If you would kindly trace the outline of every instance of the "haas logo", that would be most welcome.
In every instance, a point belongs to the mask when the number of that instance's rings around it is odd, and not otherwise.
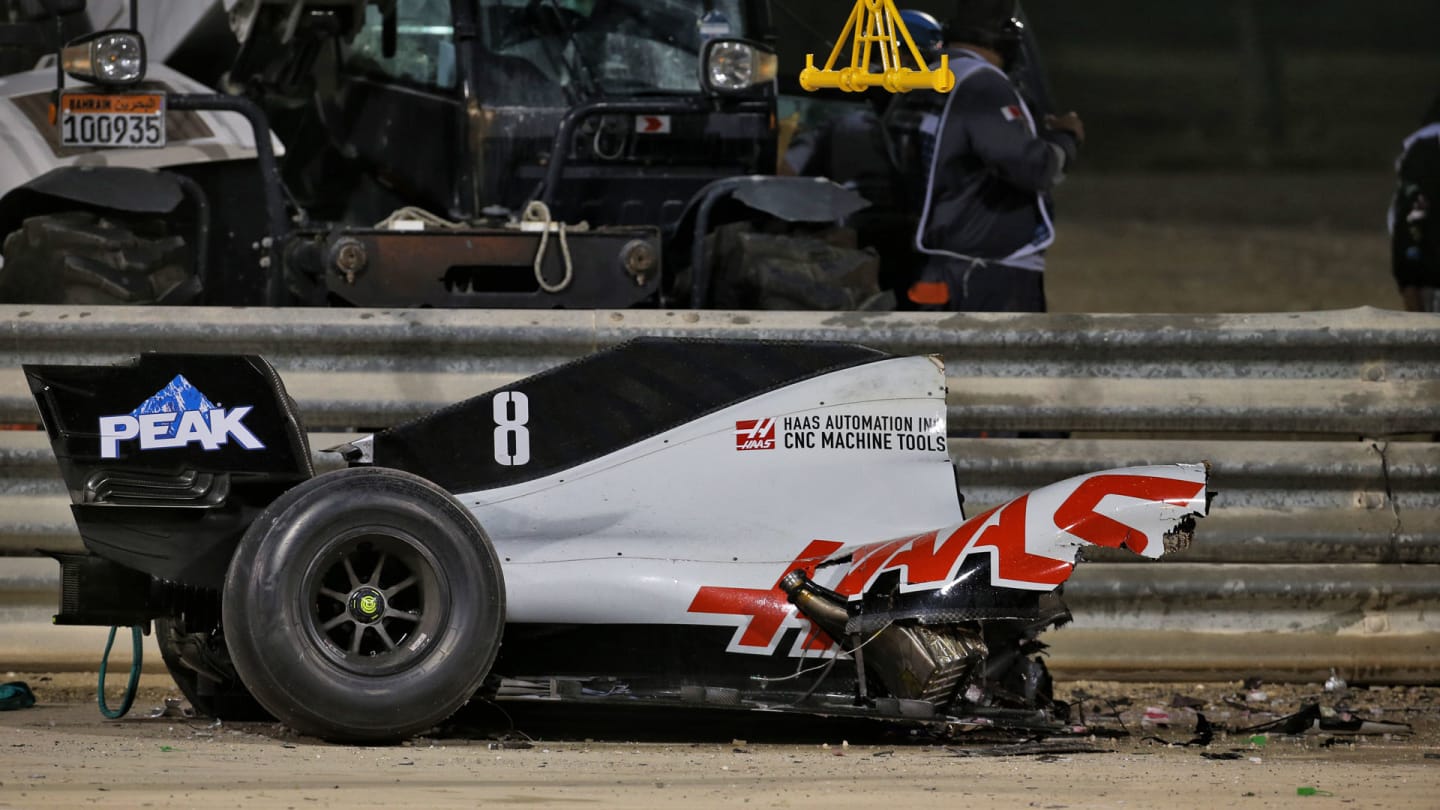
[[[758,420],[737,420],[735,430],[737,450],[769,450],[775,448],[775,421],[772,417]]]
[[[967,599],[991,600],[984,588],[1050,592],[1068,578],[1083,544],[1129,549],[1144,556],[1159,557],[1163,552],[1165,531],[1182,521],[1182,513],[1203,516],[1208,508],[1203,473],[1157,473],[1157,468],[1130,468],[1091,474],[1043,488],[976,516],[958,526],[882,542],[846,547],[837,541],[813,540],[790,562],[776,569],[777,579],[768,589],[708,585],[699,587],[686,612],[726,617],[723,623],[737,628],[726,652],[771,655],[777,650],[781,637],[790,627],[805,627],[789,654],[792,658],[831,649],[834,641],[816,628],[790,603],[779,584],[787,572],[800,569],[813,579],[822,567],[845,565],[832,590],[856,605],[888,571],[898,573],[900,592],[939,591],[930,601],[937,610],[968,609],[973,605]],[[963,587],[948,597],[949,585],[957,583],[966,557],[983,556],[989,560],[989,583],[968,580],[966,587],[976,589],[969,596]],[[894,584],[885,586],[880,596],[888,601]]]

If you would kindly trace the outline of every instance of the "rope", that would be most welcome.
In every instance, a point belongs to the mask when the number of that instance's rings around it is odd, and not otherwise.
[[[133,646],[131,668],[125,693],[119,708],[112,711],[107,705],[105,697],[105,683],[109,657],[118,627],[112,625],[99,668],[97,695],[99,709],[103,716],[110,719],[118,719],[126,715],[132,706],[137,692],[143,656],[142,629],[140,625],[131,626]]]
[[[540,241],[533,263],[533,271],[537,282],[541,289],[549,293],[558,293],[567,288],[573,280],[573,265],[566,235],[566,226],[563,222],[555,224],[563,258],[564,274],[560,282],[552,285],[544,277],[542,266],[547,248],[548,238],[552,225],[551,215],[547,205],[538,199],[528,203],[522,215],[522,223],[543,222]]]
[[[440,229],[459,229],[465,227],[465,223],[449,220],[416,206],[405,206],[394,211],[384,219],[375,225],[376,229],[392,230],[397,222],[419,222],[429,227]]]
[[[526,205],[521,220],[522,229],[525,223],[539,223],[541,233],[540,242],[532,266],[535,278],[540,288],[547,293],[558,293],[568,288],[573,281],[573,263],[568,244],[566,223],[554,223],[548,206],[540,200],[533,200]],[[439,229],[457,229],[465,227],[464,223],[451,221],[414,206],[406,206],[395,211],[376,225],[376,229],[390,229],[402,222],[418,222],[427,227]],[[546,280],[542,268],[548,245],[548,238],[552,228],[558,232],[565,274],[558,283],[552,284]],[[576,228],[582,230],[586,229],[585,223],[580,223]]]

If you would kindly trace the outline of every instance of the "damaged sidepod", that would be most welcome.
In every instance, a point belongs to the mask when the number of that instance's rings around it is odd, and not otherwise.
[[[1042,662],[1029,656],[1045,647],[1035,637],[1044,629],[1070,621],[1059,592],[1086,545],[1122,548],[1151,559],[1188,546],[1197,518],[1205,515],[1208,505],[1206,464],[1126,468],[1087,474],[1044,487],[949,528],[889,541],[842,548],[814,566],[814,580],[802,568],[787,573],[779,585],[802,615],[835,640],[856,662],[859,692],[863,701],[868,673],[895,699],[928,703],[935,713],[962,714],[983,709],[1054,709]]]

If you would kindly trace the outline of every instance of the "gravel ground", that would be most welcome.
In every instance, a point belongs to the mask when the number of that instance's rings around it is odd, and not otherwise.
[[[1403,308],[1390,271],[1389,243],[1383,222],[1394,178],[1384,170],[1374,172],[1240,175],[1220,173],[1075,175],[1057,190],[1059,213],[1057,241],[1050,251],[1045,287],[1052,312],[1204,313],[1209,312],[1274,312],[1342,309],[1363,306]]]
[[[199,806],[221,807],[346,807],[403,804],[430,807],[472,807],[484,803],[546,807],[766,806],[839,808],[963,801],[990,807],[1119,808],[1172,806],[1180,801],[1194,808],[1261,807],[1301,802],[1318,807],[1435,808],[1440,771],[1440,688],[1353,689],[1343,700],[1315,686],[1078,682],[1059,689],[1100,729],[1130,729],[1125,737],[1083,736],[1026,747],[969,740],[940,744],[847,739],[821,724],[803,726],[779,742],[740,738],[697,742],[681,728],[669,740],[634,742],[623,722],[574,727],[560,739],[511,733],[505,742],[488,733],[436,733],[399,746],[339,746],[296,736],[276,723],[223,723],[177,715],[149,717],[173,693],[162,676],[146,676],[133,712],[121,721],[104,720],[94,707],[94,674],[6,674],[31,683],[42,703],[30,709],[0,713],[0,808]],[[1346,703],[1358,718],[1411,724],[1413,732],[1351,736],[1218,733],[1208,746],[1181,747],[1195,735],[1197,709],[1172,707],[1189,697],[1218,726],[1239,729],[1277,718],[1318,697],[1326,707]],[[122,678],[115,677],[110,692],[113,706]]]

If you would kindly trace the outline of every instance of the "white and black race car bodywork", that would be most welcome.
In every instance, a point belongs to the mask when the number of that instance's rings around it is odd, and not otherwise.
[[[935,357],[896,357],[854,345],[640,339],[338,447],[351,466],[316,476],[300,421],[274,369],[255,356],[148,355],[121,367],[32,366],[25,369],[72,497],[74,515],[89,554],[63,556],[62,623],[122,625],[154,621],[169,668],[199,710],[238,713],[253,700],[297,730],[339,740],[386,740],[423,732],[471,698],[752,709],[863,717],[942,728],[1010,720],[1038,725],[1064,719],[1038,657],[1040,630],[1069,619],[1057,593],[1085,544],[1121,547],[1152,558],[1184,542],[1207,506],[1206,468],[1187,464],[1108,470],[1058,482],[965,521],[946,446],[945,373]]]

